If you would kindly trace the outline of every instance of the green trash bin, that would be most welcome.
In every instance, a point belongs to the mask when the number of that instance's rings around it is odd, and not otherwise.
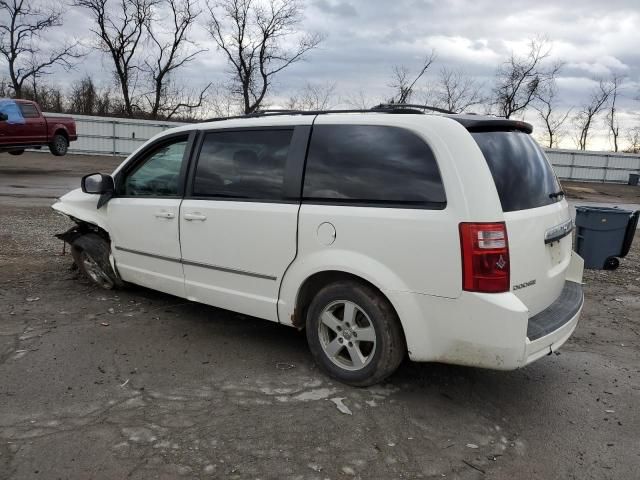
[[[576,251],[584,260],[586,268],[595,269],[604,269],[613,270],[619,266],[619,258],[626,256],[631,246],[637,225],[640,211],[633,211],[617,208],[604,207],[576,206]]]

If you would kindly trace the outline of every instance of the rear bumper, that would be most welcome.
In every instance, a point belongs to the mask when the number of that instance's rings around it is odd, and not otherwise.
[[[527,335],[523,365],[528,364],[560,348],[572,334],[576,327],[583,308],[584,300],[582,285],[571,281],[567,281],[559,298],[548,308],[528,320]]]
[[[582,288],[582,259],[575,254],[567,271],[565,285],[559,297],[543,311],[531,317],[527,308],[517,296],[511,292],[499,294],[486,294],[466,292],[456,299],[451,299],[405,292],[387,292],[402,322],[410,358],[415,361],[439,362],[502,370],[513,370],[526,365],[556,350],[566,342],[577,326],[584,303]]]

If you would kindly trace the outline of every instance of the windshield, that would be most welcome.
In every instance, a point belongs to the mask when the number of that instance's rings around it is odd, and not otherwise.
[[[562,196],[556,195],[561,189],[553,170],[543,151],[530,135],[519,131],[491,131],[489,132],[471,132],[473,137],[480,148],[487,162],[493,177],[501,202],[503,211],[508,212],[539,207],[551,204],[560,201]]]

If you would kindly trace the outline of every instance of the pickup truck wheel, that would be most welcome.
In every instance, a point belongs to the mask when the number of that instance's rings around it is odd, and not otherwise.
[[[50,152],[56,156],[64,156],[67,152],[68,147],[69,143],[67,139],[64,135],[60,134],[55,134],[52,139],[49,145]]]
[[[95,284],[101,288],[110,290],[114,288],[123,286],[123,282],[113,270],[109,261],[109,243],[97,234],[89,233],[78,238],[72,243],[71,253],[75,263],[80,271]]]
[[[366,285],[350,281],[342,281],[331,284],[320,290],[309,306],[306,324],[306,335],[311,352],[318,365],[330,376],[346,384],[363,387],[375,384],[385,379],[395,371],[405,356],[406,348],[403,334],[397,315],[387,300],[378,291]]]
[[[16,155],[14,156],[21,155],[26,151],[24,149],[21,149],[17,150],[12,150],[8,152],[11,155]]]

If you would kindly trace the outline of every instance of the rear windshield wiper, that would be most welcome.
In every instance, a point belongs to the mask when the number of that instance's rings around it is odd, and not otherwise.
[[[555,192],[548,195],[550,197],[548,198],[554,199],[562,196],[563,197],[565,196],[565,192],[562,190],[557,191],[559,192]]]

